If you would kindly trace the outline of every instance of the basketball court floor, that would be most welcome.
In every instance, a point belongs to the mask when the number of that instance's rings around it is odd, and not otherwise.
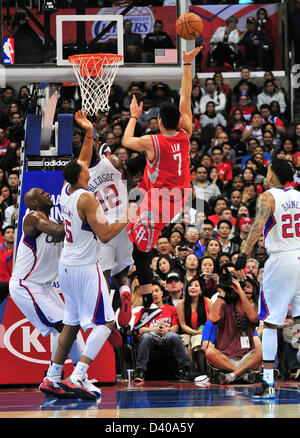
[[[277,391],[276,400],[252,400],[253,391],[258,384],[249,385],[245,384],[213,385],[206,387],[197,387],[195,383],[183,383],[171,381],[146,381],[142,388],[126,381],[121,381],[114,385],[102,386],[102,398],[91,402],[76,400],[59,400],[41,393],[37,387],[0,388],[0,418],[31,419],[53,418],[58,419],[70,418],[85,419],[89,418],[108,419],[134,419],[148,422],[155,418],[156,426],[152,424],[154,429],[159,423],[158,418],[165,426],[169,419],[184,419],[191,424],[191,419],[223,419],[236,418],[259,419],[282,418],[290,419],[300,418],[300,382],[277,380],[276,387]],[[107,427],[116,427],[117,424],[107,421]]]

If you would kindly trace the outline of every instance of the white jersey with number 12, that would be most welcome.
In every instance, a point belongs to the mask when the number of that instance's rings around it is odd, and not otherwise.
[[[115,167],[106,156],[102,155],[100,161],[94,166],[89,168],[90,178],[88,187],[90,192],[94,194],[98,200],[103,212],[110,224],[120,220],[126,213],[128,206],[127,182],[124,178],[124,174]]]

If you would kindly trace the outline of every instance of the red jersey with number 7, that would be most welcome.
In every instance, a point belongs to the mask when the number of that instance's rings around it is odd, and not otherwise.
[[[190,189],[190,163],[189,156],[190,142],[187,134],[183,129],[179,129],[174,135],[165,135],[163,134],[151,135],[154,151],[154,156],[150,161],[147,157],[143,178],[138,189],[144,190],[144,198],[137,212],[137,217],[127,225],[127,230],[130,240],[135,243],[139,250],[145,252],[149,252],[156,243],[162,228],[169,223],[180,211],[187,200]]]
[[[179,129],[174,135],[167,135],[163,134],[151,135],[154,151],[154,156],[152,160],[146,159],[146,165],[140,188],[147,190],[154,187],[159,188],[167,187],[190,188],[190,157],[189,159],[190,141],[188,135],[183,129]]]

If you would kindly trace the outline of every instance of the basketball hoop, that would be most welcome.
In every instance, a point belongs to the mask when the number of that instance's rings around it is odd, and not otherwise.
[[[79,84],[82,100],[82,111],[90,115],[94,115],[97,111],[104,112],[109,110],[108,101],[111,87],[115,77],[118,67],[123,59],[122,55],[105,53],[101,53],[97,54],[91,54],[73,55],[68,58],[70,64],[72,64],[75,75]]]

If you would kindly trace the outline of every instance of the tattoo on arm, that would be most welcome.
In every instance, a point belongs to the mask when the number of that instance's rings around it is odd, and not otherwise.
[[[261,235],[265,224],[271,213],[272,208],[271,207],[271,203],[269,198],[264,196],[260,196],[257,201],[256,210],[256,216],[253,224],[247,238],[246,237],[245,245],[243,250],[248,256],[252,250],[254,245],[257,241]]]

